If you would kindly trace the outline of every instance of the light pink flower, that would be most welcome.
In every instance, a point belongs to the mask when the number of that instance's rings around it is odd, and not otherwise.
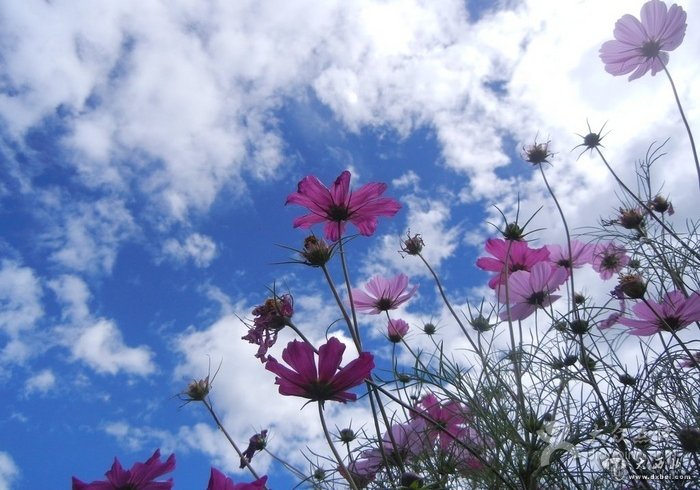
[[[621,317],[618,322],[631,328],[629,333],[640,336],[647,336],[662,331],[677,331],[696,321],[700,321],[700,293],[695,293],[687,298],[679,291],[671,291],[665,295],[659,303],[649,300],[635,304],[632,309],[637,318]]]
[[[329,240],[336,241],[342,236],[346,222],[351,222],[356,226],[362,235],[369,236],[375,232],[377,225],[377,217],[382,216],[391,217],[397,213],[401,206],[395,199],[380,197],[388,187],[383,183],[370,183],[363,186],[355,192],[350,191],[349,186],[351,175],[347,170],[342,172],[329,189],[314,176],[307,176],[299,182],[297,191],[288,196],[285,204],[296,204],[307,208],[310,213],[295,219],[293,226],[308,229],[314,224],[325,223],[324,234]]]
[[[265,488],[268,477],[264,476],[250,483],[235,483],[218,470],[212,467],[210,478],[207,490],[261,490]]]
[[[579,268],[586,264],[591,263],[593,255],[594,246],[577,240],[571,240],[571,256],[569,256],[569,249],[567,245],[547,245],[545,246],[549,253],[549,261],[558,266],[568,269],[569,271],[573,268]]]
[[[388,279],[380,276],[376,276],[369,281],[365,286],[367,292],[356,288],[352,289],[353,300],[353,304],[358,311],[366,312],[372,314],[378,314],[382,312],[395,309],[412,297],[417,289],[417,285],[409,290],[408,277],[402,273],[396,276]]]
[[[616,76],[632,73],[629,78],[630,81],[639,78],[651,70],[652,76],[662,70],[664,66],[668,64],[669,56],[667,52],[675,49],[682,43],[687,25],[686,21],[687,15],[682,8],[675,4],[668,8],[665,3],[659,0],[652,0],[645,3],[641,9],[641,21],[629,14],[624,15],[616,22],[613,34],[615,39],[604,43],[600,50],[600,58],[605,64],[605,70],[609,73]]]
[[[394,343],[398,343],[404,338],[407,333],[409,329],[408,323],[401,319],[392,319],[388,321],[387,331],[387,335],[390,341]]]
[[[568,272],[565,268],[555,266],[547,262],[541,262],[534,265],[530,272],[524,271],[516,271],[508,278],[508,298],[506,298],[506,287],[501,287],[498,291],[498,298],[501,303],[510,302],[510,320],[521,320],[528,317],[539,308],[545,308],[561,296],[552,294],[567,280]],[[503,320],[509,319],[507,309],[500,315]]]
[[[160,451],[156,450],[152,456],[144,463],[136,462],[129,471],[123,469],[118,459],[116,457],[110,470],[105,473],[107,481],[97,481],[87,484],[73,477],[72,482],[72,490],[121,490],[126,488],[136,490],[168,490],[173,487],[172,478],[164,482],[156,482],[155,479],[175,469],[175,455],[171,454],[165,462],[160,462]]]
[[[617,245],[611,242],[601,243],[596,245],[593,252],[592,266],[594,270],[598,272],[601,278],[605,280],[609,279],[622,270],[629,262],[629,258],[624,247]]]
[[[440,448],[445,450],[457,439],[464,441],[465,437],[470,433],[471,411],[464,405],[452,400],[442,403],[437,398],[434,394],[431,393],[424,396],[416,406],[416,409],[424,413],[433,420],[425,422],[426,428],[426,432],[431,442],[437,442]],[[412,417],[421,419],[420,415],[413,413]]]
[[[281,364],[271,355],[266,362],[266,369],[276,374],[275,383],[279,385],[279,394],[297,396],[316,401],[336,400],[343,403],[356,400],[356,395],[347,391],[351,388],[360,385],[369,377],[374,365],[373,354],[366,352],[361,352],[358,358],[339,369],[344,351],[346,347],[336,337],[331,337],[328,342],[318,349],[318,368],[317,368],[314,351],[309,344],[296,340],[291,341],[283,351],[282,358],[292,369]]]
[[[535,249],[530,248],[526,242],[520,241],[507,241],[502,239],[490,238],[485,245],[485,250],[494,257],[481,257],[477,259],[476,265],[480,268],[487,271],[491,271],[496,273],[490,280],[488,284],[490,288],[495,289],[500,285],[505,284],[507,276],[514,272],[519,271],[528,271],[537,263],[548,260],[550,252],[546,247]]]

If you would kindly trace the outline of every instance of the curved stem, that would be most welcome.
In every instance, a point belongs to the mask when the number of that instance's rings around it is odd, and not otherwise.
[[[335,447],[329,433],[323,412],[323,402],[319,400],[318,407],[319,415],[323,430],[325,436],[328,444],[345,476],[348,482],[353,490],[359,490],[352,476],[342,460],[342,458]]]
[[[693,156],[698,176],[698,183],[700,188],[700,164],[692,132],[683,110],[675,85],[671,76],[665,65],[662,63],[664,71],[671,85],[675,100],[688,135],[691,146]]]
[[[246,467],[251,473],[256,480],[260,478],[245,457],[225,428],[214,411],[212,405],[205,397],[202,401],[207,409],[214,420],[217,426],[223,433],[233,448],[244,463]]]

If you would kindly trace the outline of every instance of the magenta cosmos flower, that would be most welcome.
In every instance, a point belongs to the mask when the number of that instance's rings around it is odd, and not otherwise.
[[[498,291],[498,298],[501,303],[510,302],[509,318],[507,309],[500,316],[504,320],[521,320],[528,317],[539,308],[545,308],[561,297],[553,294],[568,278],[568,270],[564,268],[555,266],[547,262],[541,262],[534,265],[531,271],[516,271],[508,278],[508,298],[506,298],[506,287],[501,287]]]
[[[637,318],[619,317],[619,323],[631,328],[630,333],[639,336],[647,336],[662,331],[677,331],[696,321],[700,321],[700,293],[695,293],[687,298],[680,291],[671,291],[664,296],[659,304],[651,299],[636,304],[631,308]]]
[[[488,284],[490,288],[496,289],[498,285],[505,284],[507,275],[517,271],[528,271],[537,263],[548,260],[550,252],[546,247],[535,249],[530,248],[526,242],[516,241],[510,241],[492,238],[488,240],[485,245],[485,250],[494,257],[481,257],[477,260],[476,264],[480,269],[497,273],[490,279]]]
[[[382,216],[391,217],[397,213],[401,206],[395,199],[380,197],[388,187],[383,183],[370,183],[363,186],[355,192],[350,192],[349,185],[351,176],[350,172],[346,170],[335,180],[330,189],[325,186],[314,176],[307,176],[299,182],[297,192],[290,194],[287,199],[286,204],[296,204],[307,208],[310,213],[295,219],[293,223],[294,227],[309,228],[314,224],[325,223],[324,234],[329,240],[336,241],[342,236],[346,222],[351,222],[357,227],[362,235],[369,236],[375,232],[377,225],[377,217]]]
[[[627,256],[625,248],[610,242],[596,245],[593,252],[592,265],[593,269],[598,272],[601,278],[605,280],[609,279],[615,274],[621,271],[629,262],[629,257]]]
[[[346,347],[336,337],[331,337],[328,342],[318,349],[318,369],[316,364],[314,351],[309,344],[296,340],[291,341],[283,351],[282,358],[292,369],[281,364],[274,357],[270,356],[266,364],[266,369],[277,375],[275,383],[279,385],[279,394],[297,396],[323,402],[327,400],[343,402],[356,400],[356,395],[346,391],[361,384],[369,377],[374,365],[373,354],[366,352],[361,352],[358,358],[352,361],[343,368],[339,369],[344,351]]]
[[[105,473],[107,481],[97,481],[87,484],[74,477],[72,478],[72,490],[169,490],[173,487],[172,478],[165,482],[156,482],[155,479],[174,470],[175,466],[175,455],[171,454],[165,462],[160,462],[160,451],[156,450],[152,456],[144,463],[136,462],[130,470],[124,470],[116,457],[110,470]]]
[[[376,276],[369,281],[365,286],[367,292],[356,288],[352,289],[353,303],[356,309],[360,311],[372,314],[378,314],[382,312],[395,309],[412,297],[417,289],[417,285],[409,290],[408,277],[402,273],[392,278],[385,278],[380,276]]]
[[[211,474],[207,490],[261,490],[265,488],[268,477],[264,476],[250,483],[235,483],[218,470],[212,467],[211,470]]]
[[[652,76],[662,70],[664,66],[668,64],[669,56],[667,52],[676,48],[682,43],[685,34],[687,14],[675,3],[668,9],[665,3],[659,0],[650,0],[641,7],[641,21],[629,14],[624,15],[616,22],[613,34],[615,39],[604,43],[600,50],[600,58],[605,64],[605,70],[609,73],[616,76],[632,73],[629,78],[630,81],[639,78],[651,70]]]

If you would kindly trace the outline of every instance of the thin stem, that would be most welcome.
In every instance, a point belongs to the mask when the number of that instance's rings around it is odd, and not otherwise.
[[[678,108],[689,138],[696,168],[698,176],[698,183],[700,188],[700,164],[692,132],[683,110],[675,85],[671,76],[665,65],[662,63],[663,68],[666,75],[671,85],[676,103]]]
[[[359,490],[352,476],[349,471],[345,465],[332,440],[329,433],[325,419],[323,411],[323,402],[319,400],[318,407],[319,415],[323,430],[325,436],[328,444],[345,476],[348,482],[353,490]]]
[[[260,478],[252,467],[227,431],[222,424],[218,417],[214,411],[212,406],[209,401],[205,397],[202,401],[212,417],[218,427],[223,433],[248,470],[249,470],[255,479],[259,479]]]
[[[361,340],[359,334],[358,324],[353,300],[351,283],[350,281],[348,269],[345,257],[345,253],[343,245],[342,236],[339,241],[339,252],[341,259],[341,263],[349,301],[352,318],[352,324],[354,331],[353,338],[356,338],[356,343],[359,353],[362,348]]]
[[[353,327],[352,322],[342,301],[335,285],[326,266],[322,264],[321,268],[323,272],[327,282],[336,302],[340,309],[349,331],[352,337],[358,351],[359,353],[361,350],[361,346],[359,343],[359,339],[355,339],[355,333]]]

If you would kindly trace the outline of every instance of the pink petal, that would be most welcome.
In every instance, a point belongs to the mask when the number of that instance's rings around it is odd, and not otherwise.
[[[648,37],[643,25],[637,18],[629,14],[625,14],[616,22],[613,34],[616,40],[634,47],[640,47]]]
[[[333,183],[330,189],[330,195],[333,203],[338,205],[347,204],[349,197],[349,186],[351,175],[349,171],[345,170],[340,175]]]
[[[641,9],[641,22],[646,32],[647,38],[655,39],[658,40],[665,26],[667,17],[667,7],[665,3],[659,0],[651,0],[644,4]]]
[[[307,380],[312,380],[317,378],[317,374],[314,353],[313,349],[305,342],[294,340],[288,343],[287,347],[283,350],[282,357],[289,366]]]
[[[335,337],[331,337],[326,344],[322,345],[319,349],[318,374],[318,380],[322,382],[328,382],[332,379],[341,363],[346,346]]]
[[[367,352],[361,352],[358,358],[352,361],[336,373],[332,382],[334,389],[345,391],[350,388],[357,386],[363,383],[365,379],[369,378],[372,370],[375,366],[373,355]]]

